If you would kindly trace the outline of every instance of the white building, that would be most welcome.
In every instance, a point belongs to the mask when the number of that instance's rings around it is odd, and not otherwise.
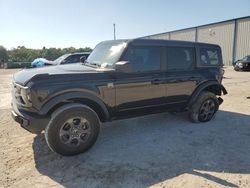
[[[177,40],[194,41],[199,42],[212,43],[220,45],[222,49],[223,59],[225,65],[231,65],[233,61],[237,60],[247,55],[250,55],[250,16],[246,17],[243,17],[210,24],[184,29],[156,34],[143,37],[142,38],[154,39]]]

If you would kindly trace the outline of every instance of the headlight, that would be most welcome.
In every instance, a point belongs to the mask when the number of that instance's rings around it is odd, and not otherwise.
[[[27,87],[25,87],[15,83],[14,86],[14,94],[15,98],[20,105],[28,107],[32,106],[31,100],[31,96],[30,89]]]
[[[239,62],[238,65],[239,67],[243,67],[243,63]]]

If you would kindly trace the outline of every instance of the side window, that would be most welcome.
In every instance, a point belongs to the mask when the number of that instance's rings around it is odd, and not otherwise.
[[[200,65],[209,66],[222,64],[220,62],[220,58],[219,51],[218,49],[206,48],[200,48]]]
[[[245,61],[247,60],[247,57],[245,57],[240,60]]]
[[[79,56],[79,60],[83,57],[85,57],[87,59],[89,55],[90,54],[84,54]]]
[[[242,61],[249,61],[250,60],[250,56],[247,56],[243,58]]]
[[[194,48],[190,47],[168,47],[167,52],[167,67],[169,71],[181,71],[190,70],[193,68],[194,56]]]
[[[71,56],[70,56],[67,58],[66,59],[62,64],[68,64],[80,62],[80,56],[78,55],[73,55]]]
[[[124,55],[122,59],[124,61],[129,61],[131,64],[134,72],[138,72],[153,71],[160,70],[161,56],[161,47],[146,47],[132,46],[128,48]]]

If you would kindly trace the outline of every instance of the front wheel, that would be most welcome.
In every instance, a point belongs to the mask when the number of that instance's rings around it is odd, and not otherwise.
[[[70,156],[78,154],[88,150],[95,142],[98,136],[100,127],[98,118],[95,112],[87,106],[79,104],[70,104],[60,108],[56,112],[52,114],[51,120],[45,130],[45,138],[48,145],[51,150],[61,155]]]
[[[219,107],[219,102],[215,94],[207,91],[203,91],[198,97],[194,104],[190,107],[189,111],[189,115],[190,119],[194,122],[207,122],[211,120],[213,118]]]
[[[239,68],[235,67],[234,68],[235,71],[239,71]]]

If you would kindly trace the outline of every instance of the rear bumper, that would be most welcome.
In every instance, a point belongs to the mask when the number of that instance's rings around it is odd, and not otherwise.
[[[221,89],[224,95],[228,94],[228,93],[224,86],[221,84]]]
[[[50,119],[47,117],[37,115],[33,114],[35,115],[28,114],[24,112],[20,112],[19,110],[12,110],[12,114],[11,114],[13,119],[23,128],[28,131],[34,134],[40,134],[46,127],[49,122]]]

